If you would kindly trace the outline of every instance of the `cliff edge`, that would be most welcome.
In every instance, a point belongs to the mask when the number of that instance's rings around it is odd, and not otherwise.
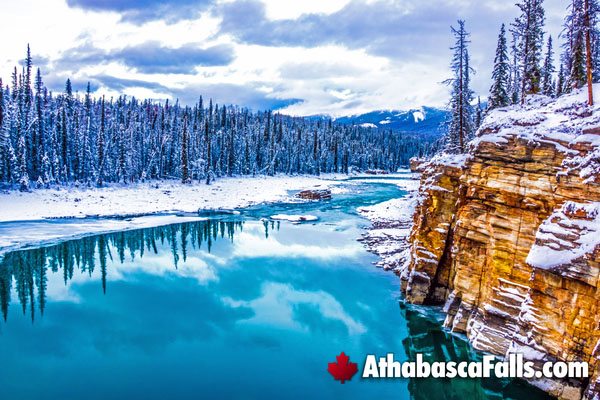
[[[556,100],[543,96],[531,96],[525,105],[494,110],[487,116],[465,155],[440,155],[421,167],[422,175],[408,248],[409,258],[397,267],[407,301],[418,304],[441,304],[446,315],[445,326],[453,331],[465,333],[474,348],[504,357],[512,353],[521,353],[540,368],[545,361],[588,361],[591,374],[590,380],[534,380],[533,384],[560,398],[576,399],[600,397],[600,296],[599,285],[600,263],[600,107],[586,105],[586,93],[579,91]],[[595,87],[596,98],[600,99],[600,85]]]

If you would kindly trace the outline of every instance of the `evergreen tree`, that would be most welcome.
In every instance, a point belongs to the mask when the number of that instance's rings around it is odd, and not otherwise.
[[[518,39],[514,32],[512,33],[511,56],[512,58],[510,72],[510,79],[509,92],[511,104],[517,104],[519,100],[520,87],[519,82],[521,82],[521,75],[519,69],[518,57],[519,55],[517,44]]]
[[[29,175],[27,169],[27,149],[26,145],[25,136],[21,135],[18,141],[18,166],[19,188],[20,191],[28,191],[30,186],[30,182]]]
[[[508,53],[505,26],[506,25],[502,24],[498,40],[492,76],[493,83],[490,89],[490,96],[488,102],[488,109],[494,109],[500,107],[504,107],[510,105],[510,97],[508,91],[510,76],[510,67],[508,59]]]
[[[97,172],[98,170],[97,179],[97,186],[100,187],[103,185],[104,165],[104,157],[105,159],[104,150],[104,141],[106,126],[105,103],[105,99],[103,95],[101,103],[100,122],[100,129],[98,133],[97,140],[97,152],[98,156],[97,163]]]
[[[212,124],[212,114],[213,110],[212,99],[210,99],[209,112],[208,118],[205,124],[205,131],[207,147],[206,154],[207,154],[206,159],[206,183],[207,185],[211,183],[212,173],[212,151],[211,147],[212,140],[211,136]]]
[[[189,140],[187,131],[187,127],[188,123],[186,117],[184,117],[183,126],[182,140],[181,153],[181,177],[182,183],[191,183],[189,172],[189,151],[188,146]]]
[[[569,12],[565,19],[563,33],[565,39],[563,61],[566,65],[567,73],[565,91],[581,88],[587,83],[589,95],[589,103],[593,104],[592,82],[600,79],[600,73],[596,71],[600,65],[598,51],[598,44],[600,36],[600,32],[598,28],[598,14],[600,7],[598,0],[572,0],[569,8]]]
[[[600,10],[598,0],[572,0],[569,8],[569,12],[566,17],[562,34],[565,39],[563,59],[566,69],[566,82],[565,91],[569,91],[583,87],[588,81],[592,82],[600,80],[600,75],[598,68],[600,61],[597,49],[600,38],[600,32],[598,29],[598,13]],[[590,91],[590,101],[593,100]]]
[[[600,32],[594,32],[596,36],[592,36],[591,47],[592,45],[591,52],[592,74],[592,83],[599,83],[600,81]]]
[[[561,63],[559,70],[558,78],[556,84],[555,93],[556,97],[561,97],[564,93],[565,82],[564,65]]]
[[[552,78],[555,71],[553,55],[553,51],[552,36],[549,36],[547,44],[547,50],[543,67],[542,74],[542,93],[547,96],[554,96],[554,90]]]
[[[483,111],[480,98],[478,95],[477,109],[476,107],[475,123],[474,130],[477,130],[481,125],[483,118]]]
[[[570,10],[565,19],[563,32],[565,39],[565,52],[563,56],[563,60],[567,68],[567,74],[565,91],[569,92],[573,89],[577,89],[583,87],[587,79],[586,74],[586,59],[585,36],[585,23],[584,0],[572,0]]]
[[[593,49],[592,44],[592,37],[599,37],[600,33],[597,28],[597,24],[598,20],[597,16],[600,11],[600,5],[597,0],[585,0],[584,5],[584,26],[586,46],[586,73],[588,88],[588,101],[589,105],[594,105],[593,94],[593,89],[592,85],[593,81],[593,61],[594,57],[592,53]]]
[[[521,0],[517,5],[521,12],[521,16],[517,17],[512,25],[512,31],[515,35],[517,39],[517,51],[520,61],[519,67],[521,74],[521,102],[523,104],[526,94],[539,94],[542,75],[540,64],[544,33],[543,28],[545,21],[545,12],[542,6],[543,0]]]
[[[473,98],[473,91],[469,88],[470,80],[470,73],[474,71],[469,67],[469,58],[467,46],[470,42],[467,38],[471,35],[465,30],[465,21],[459,20],[457,29],[451,27],[452,32],[455,37],[455,45],[450,49],[455,52],[450,66],[455,76],[444,82],[451,87],[451,98],[448,107],[450,111],[448,119],[446,122],[447,130],[447,134],[446,147],[449,152],[464,153],[466,149],[465,144],[471,138],[473,131],[473,109],[471,105]]]
[[[8,152],[10,140],[9,132],[6,128],[4,124],[5,116],[5,109],[4,92],[2,80],[0,77],[0,180],[5,182],[10,181],[9,174],[9,170],[8,161],[9,159]]]

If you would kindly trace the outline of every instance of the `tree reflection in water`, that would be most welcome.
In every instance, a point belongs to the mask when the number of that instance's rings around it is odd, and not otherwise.
[[[157,243],[170,245],[173,261],[173,267],[177,269],[179,260],[186,261],[189,247],[200,250],[204,245],[209,254],[215,241],[226,239],[233,241],[235,232],[243,229],[243,221],[232,221],[207,220],[198,222],[187,223],[144,229],[106,234],[68,241],[52,246],[6,253],[0,261],[0,293],[1,311],[6,322],[13,289],[25,315],[29,309],[32,323],[35,319],[36,302],[40,313],[43,317],[46,302],[47,276],[49,268],[52,272],[62,271],[65,285],[71,280],[76,269],[88,273],[90,277],[98,266],[100,270],[102,289],[106,294],[107,284],[107,261],[116,258],[123,264],[128,253],[132,261],[137,257],[142,258],[147,251],[158,255]],[[278,229],[279,225],[269,221],[264,221],[265,234],[268,238],[269,229]]]

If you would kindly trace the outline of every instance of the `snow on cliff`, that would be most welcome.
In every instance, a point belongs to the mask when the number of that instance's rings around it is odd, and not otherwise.
[[[550,269],[555,267],[568,265],[579,259],[591,255],[600,244],[600,203],[596,202],[588,203],[579,203],[568,201],[561,208],[554,211],[540,226],[536,235],[536,243],[531,249],[526,261],[529,265],[544,269]]]
[[[591,137],[582,138],[584,129],[600,126],[600,105],[598,101],[593,107],[587,104],[588,99],[587,88],[574,91],[557,99],[541,95],[528,96],[524,105],[518,105],[492,110],[486,117],[477,133],[477,137],[470,144],[474,149],[480,142],[501,143],[506,143],[509,136],[515,136],[527,139],[554,143],[558,149],[568,154],[576,154],[568,148],[568,144],[585,139],[596,140]],[[594,98],[600,101],[600,84],[594,84]]]
[[[517,137],[536,142],[550,143],[567,156],[562,163],[563,171],[557,171],[557,177],[576,174],[587,183],[597,181],[600,171],[600,84],[595,84],[594,88],[595,106],[589,106],[587,87],[555,99],[540,95],[527,97],[526,104],[497,109],[490,112],[478,132],[478,136],[469,145],[474,149],[481,143],[507,143],[509,137]],[[577,202],[569,201],[559,206],[540,226],[536,235],[536,242],[528,254],[527,263],[532,266],[544,269],[552,269],[560,267],[566,272],[577,267],[571,264],[582,258],[591,255],[600,245],[600,203],[578,198]]]

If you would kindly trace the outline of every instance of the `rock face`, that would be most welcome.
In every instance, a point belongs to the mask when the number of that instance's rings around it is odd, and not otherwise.
[[[295,195],[298,197],[303,199],[314,200],[332,199],[331,193],[331,190],[327,189],[312,189],[308,190],[304,190]]]
[[[409,161],[411,172],[421,172],[421,169],[426,163],[428,161],[422,158],[414,157],[409,160]]]
[[[590,363],[591,379],[539,380],[531,382],[559,398],[579,399],[583,396],[590,399],[600,395],[600,292],[598,279],[600,274],[600,137],[594,130],[600,111],[586,108],[579,93],[555,103],[540,96],[524,107],[494,111],[486,120],[466,157],[442,157],[432,160],[423,170],[419,199],[410,236],[410,260],[401,269],[402,287],[409,302],[420,304],[443,304],[447,315],[444,325],[452,331],[465,333],[474,348],[503,356],[521,352],[539,368],[547,361],[585,361]]]

